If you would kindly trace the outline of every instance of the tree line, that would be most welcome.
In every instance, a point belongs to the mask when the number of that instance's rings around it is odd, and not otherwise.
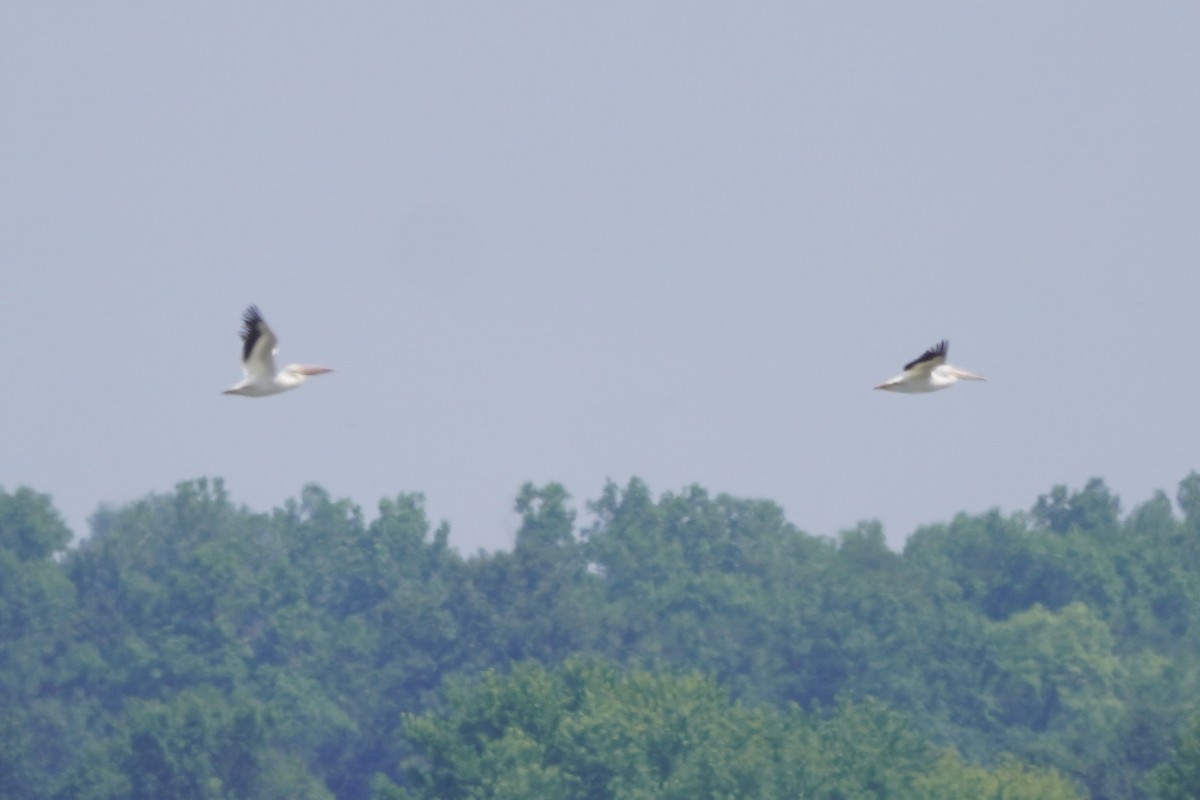
[[[221,480],[199,480],[93,516],[91,536],[75,546],[49,497],[23,487],[0,497],[0,797],[86,800],[187,798],[329,800],[744,798],[1185,798],[1200,794],[1200,483],[1194,473],[1180,482],[1174,503],[1162,492],[1127,513],[1100,479],[1077,490],[1056,486],[1024,513],[966,515],[916,530],[900,553],[887,548],[880,525],[865,521],[833,538],[812,537],[794,527],[773,502],[712,494],[697,486],[656,496],[639,480],[604,486],[583,524],[562,485],[523,486],[515,501],[521,522],[512,550],[463,556],[450,547],[448,527],[431,525],[417,493],[385,499],[369,522],[361,508],[314,485],[268,514],[233,505]]]

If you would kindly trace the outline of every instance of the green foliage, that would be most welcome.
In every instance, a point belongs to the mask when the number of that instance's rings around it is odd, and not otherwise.
[[[1158,800],[1192,800],[1200,796],[1200,714],[1193,714],[1182,727],[1170,757],[1158,766],[1149,774],[1147,782],[1152,797]]]
[[[1030,767],[1009,757],[1003,758],[995,766],[988,768],[965,764],[955,752],[946,752],[931,771],[920,776],[913,782],[916,796],[929,800],[963,800],[968,797],[974,800],[1071,800],[1080,796],[1076,787],[1053,771]]]
[[[408,767],[411,795],[389,790],[390,796],[424,799],[507,798],[531,800],[695,800],[699,798],[900,798],[951,797],[956,789],[994,788],[996,797],[1078,798],[1070,785],[1049,770],[1030,770],[1010,759],[994,770],[966,765],[951,752],[943,755],[902,716],[873,701],[843,704],[829,720],[814,719],[793,707],[780,711],[734,703],[715,683],[696,674],[673,675],[660,671],[623,671],[604,661],[571,659],[555,672],[530,663],[516,665],[509,675],[487,671],[478,683],[454,682],[448,689],[448,710],[409,717],[405,732],[421,748]]]
[[[1109,533],[1117,529],[1120,510],[1120,500],[1109,491],[1103,480],[1092,477],[1082,491],[1069,493],[1064,485],[1055,486],[1050,494],[1039,497],[1033,509],[1033,517],[1040,526],[1057,533],[1064,533],[1074,530],[1088,532]]]
[[[41,692],[80,700],[89,717],[77,726],[92,729],[70,768],[57,778],[62,796],[146,796],[367,797],[372,774],[402,755],[394,735],[400,712],[426,704],[445,673],[462,664],[469,643],[456,640],[456,621],[448,606],[462,562],[447,546],[447,529],[431,533],[418,495],[381,502],[379,517],[368,527],[351,503],[333,500],[319,487],[306,487],[299,501],[268,517],[233,508],[220,482],[195,481],[178,485],[175,492],[97,515],[95,534],[51,571],[80,599],[77,627],[64,618],[56,632],[63,654],[53,662],[58,676]],[[254,748],[240,748],[254,757],[253,781],[241,780],[217,763],[187,760],[189,735],[199,730],[205,753],[249,722],[238,716],[247,702],[257,709]],[[177,705],[201,691],[239,698],[226,716],[209,719]],[[53,675],[46,670],[14,670],[18,674]]]
[[[598,649],[624,660],[692,663],[750,695],[766,688],[759,682],[767,675],[779,675],[789,654],[760,647],[767,639],[786,640],[778,628],[795,624],[795,613],[807,614],[821,601],[815,596],[799,596],[795,588],[806,584],[833,559],[833,549],[828,544],[803,536],[784,520],[781,509],[771,502],[739,500],[724,494],[712,499],[704,490],[694,486],[679,495],[667,493],[656,504],[645,485],[634,478],[624,490],[610,483],[591,508],[597,522],[584,532],[587,557],[601,579],[598,585],[602,642]]]
[[[574,530],[574,512],[568,508],[569,495],[556,483],[539,489],[528,483],[520,491],[514,509],[523,517],[512,552],[475,559],[467,565],[466,577],[470,584],[471,625],[488,651],[488,665],[523,658],[535,658],[549,662],[560,660],[569,654],[589,649],[595,625],[593,610],[597,601],[594,577],[588,574],[586,556]]]
[[[1177,502],[1184,516],[1185,521],[1190,524],[1194,524],[1200,520],[1200,474],[1193,471],[1181,481],[1177,491]]]
[[[61,517],[53,508],[49,497],[22,487],[10,495],[0,487],[0,550],[8,553],[19,562],[36,562],[48,559],[54,554],[63,550],[70,541],[71,535]]]
[[[1112,639],[1107,625],[1083,604],[1076,601],[1055,614],[1038,605],[991,626],[994,660],[987,688],[1003,725],[1043,731],[1065,719],[1082,728],[1081,732],[1090,737],[1097,731],[1112,730],[1120,709],[1114,689],[1126,679],[1120,663],[1112,652]]]
[[[521,522],[512,551],[461,557],[448,546],[449,530],[428,524],[420,494],[384,499],[375,517],[313,485],[269,515],[234,506],[220,481],[198,480],[94,516],[92,536],[67,551],[68,532],[47,498],[26,489],[0,494],[0,733],[0,796],[58,798],[367,798],[1034,797],[1175,798],[1194,794],[1200,725],[1186,716],[1200,699],[1200,475],[1179,483],[1177,516],[1166,494],[1158,493],[1122,518],[1120,501],[1096,478],[1079,491],[1056,486],[1027,513],[966,515],[916,531],[901,554],[889,550],[878,522],[862,522],[831,540],[808,536],[787,522],[778,505],[689,488],[655,497],[639,480],[605,486],[582,529],[564,487],[525,485],[515,500]]]

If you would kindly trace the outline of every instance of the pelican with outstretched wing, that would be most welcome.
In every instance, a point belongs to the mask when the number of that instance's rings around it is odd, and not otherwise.
[[[948,348],[948,341],[944,340],[937,345],[926,350],[921,356],[905,365],[901,374],[875,387],[877,389],[905,393],[926,393],[948,388],[961,379],[982,381],[986,378],[946,363]]]
[[[243,353],[242,360],[245,377],[242,381],[222,393],[250,397],[261,397],[280,393],[301,385],[306,377],[332,372],[331,368],[299,364],[292,364],[277,372],[273,357],[277,347],[277,339],[263,318],[257,306],[250,305],[243,316],[244,327],[240,333],[243,343]]]

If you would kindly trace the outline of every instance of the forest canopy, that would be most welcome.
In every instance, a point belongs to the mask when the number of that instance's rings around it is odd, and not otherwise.
[[[1170,500],[1162,491],[1126,513],[1102,480],[1051,489],[1023,513],[966,515],[916,530],[900,553],[887,548],[880,525],[865,521],[833,538],[811,537],[788,522],[777,504],[689,488],[656,496],[640,480],[607,485],[586,508],[586,525],[562,485],[525,485],[514,500],[521,522],[512,550],[463,556],[450,547],[448,527],[431,525],[418,493],[384,499],[374,516],[314,485],[267,514],[236,506],[220,480],[196,480],[94,516],[92,535],[75,546],[50,497],[24,487],[0,496],[0,797],[57,799],[276,798],[359,800],[727,798],[1182,798],[1200,794],[1200,475],[1190,474]]]

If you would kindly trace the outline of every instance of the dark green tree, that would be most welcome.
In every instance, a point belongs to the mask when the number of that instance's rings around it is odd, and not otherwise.
[[[1054,486],[1050,493],[1039,497],[1032,511],[1035,522],[1040,526],[1057,533],[1065,533],[1072,530],[1088,532],[1111,533],[1116,530],[1120,512],[1120,500],[1111,493],[1102,479],[1093,477],[1089,480],[1082,491],[1068,493],[1066,486]]]

